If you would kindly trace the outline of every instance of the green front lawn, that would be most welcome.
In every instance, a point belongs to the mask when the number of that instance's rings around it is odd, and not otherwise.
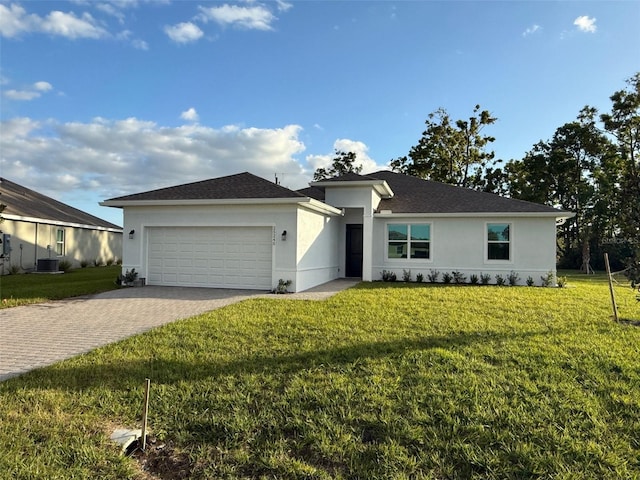
[[[97,293],[118,288],[115,281],[121,271],[121,266],[114,265],[107,267],[96,267],[80,269],[75,269],[63,274],[29,274],[7,275],[0,277],[0,308],[4,308],[66,298]]]
[[[527,478],[640,479],[640,326],[612,323],[607,284],[573,276],[567,288],[441,286],[370,283],[344,292],[325,302],[254,299],[173,324],[0,384],[0,474],[4,478],[143,478],[137,461],[120,456],[107,437],[118,426],[139,427],[145,378],[152,381],[149,424],[157,443],[150,445],[148,461],[158,478],[371,479]],[[618,286],[617,291],[621,317],[640,320],[640,309],[629,287]]]

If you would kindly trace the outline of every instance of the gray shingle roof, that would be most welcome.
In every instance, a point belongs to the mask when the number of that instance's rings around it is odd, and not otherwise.
[[[0,203],[7,205],[2,214],[35,218],[52,221],[85,225],[89,226],[122,230],[122,228],[116,225],[27,188],[3,178],[0,178]]]
[[[357,181],[385,181],[394,192],[393,198],[381,200],[377,211],[390,210],[394,213],[425,213],[441,214],[464,213],[554,213],[560,215],[567,213],[549,206],[503,197],[497,195],[418,178],[388,171],[379,171],[368,175],[361,175],[353,173],[322,181],[329,183],[341,183]],[[170,187],[110,199],[106,202],[191,200],[268,199],[297,198],[309,197],[321,201],[325,199],[325,189],[331,187],[314,186],[294,191],[252,174],[245,172],[238,174]]]
[[[304,198],[304,195],[247,172],[243,173],[191,183],[123,196],[107,200],[107,202],[152,200],[194,200],[217,199],[265,199],[288,198]]]
[[[325,200],[325,191],[324,187],[317,187],[311,186],[306,188],[297,190],[297,192],[307,197],[324,202]]]
[[[377,211],[390,210],[394,213],[539,213],[555,213],[560,214],[567,213],[549,206],[500,196],[498,195],[423,179],[389,171],[379,171],[371,174],[358,176],[360,180],[385,180],[394,192],[394,198],[381,200]],[[359,180],[350,173],[348,180]],[[339,177],[331,181],[343,181]]]

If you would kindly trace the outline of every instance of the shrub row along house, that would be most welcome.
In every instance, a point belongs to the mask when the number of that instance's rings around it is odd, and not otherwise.
[[[467,276],[481,273],[506,276],[516,270],[521,278],[538,278],[556,269],[556,222],[574,215],[554,208],[385,171],[366,175],[351,174],[311,183],[309,188],[294,191],[246,172],[229,176],[119,197],[104,201],[100,205],[123,208],[125,238],[123,244],[123,271],[134,269],[151,285],[164,285],[264,289],[273,289],[280,280],[291,281],[290,291],[301,291],[340,277],[359,277],[366,281],[379,280],[382,270],[395,272],[400,277],[405,269],[426,276],[431,270],[458,271]]]
[[[0,202],[6,206],[1,215],[3,220],[0,225],[2,246],[0,244],[0,273],[6,274],[14,270],[35,271],[40,259],[55,259],[69,261],[74,268],[80,266],[81,262],[93,263],[97,260],[120,259],[122,250],[122,229],[118,226],[10,181],[0,177]]]

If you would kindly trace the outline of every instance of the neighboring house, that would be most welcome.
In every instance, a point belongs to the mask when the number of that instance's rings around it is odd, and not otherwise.
[[[367,175],[353,174],[313,183],[311,187],[295,192],[249,173],[244,173],[105,200],[101,205],[123,208],[125,238],[123,248],[123,271],[135,268],[148,284],[259,289],[269,290],[275,287],[280,279],[293,281],[290,290],[301,291],[340,277],[360,277],[366,281],[379,280],[383,270],[395,272],[400,280],[403,270],[411,270],[413,278],[419,273],[459,271],[468,277],[472,274],[491,274],[493,284],[496,273],[506,276],[512,271],[518,273],[522,283],[531,275],[539,285],[541,276],[556,270],[556,219],[568,218],[574,214],[545,206],[385,171]]]
[[[11,267],[17,267],[25,271],[32,271],[36,269],[38,259],[63,259],[71,262],[73,267],[78,267],[83,260],[93,264],[96,259],[103,261],[121,259],[122,245],[122,228],[99,218],[48,197],[3,178],[0,178],[0,203],[7,206],[0,215],[4,219],[0,225],[2,244],[0,248],[0,273],[9,273]]]

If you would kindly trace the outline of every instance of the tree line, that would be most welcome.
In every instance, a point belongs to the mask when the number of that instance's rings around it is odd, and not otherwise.
[[[453,120],[445,109],[441,108],[429,114],[421,137],[406,155],[389,161],[392,170],[418,177],[548,205],[576,213],[558,228],[558,265],[562,268],[579,268],[588,273],[592,269],[603,270],[603,253],[608,253],[614,270],[636,265],[640,258],[640,71],[626,81],[626,87],[612,94],[609,112],[599,113],[594,107],[586,106],[581,109],[576,119],[557,128],[550,139],[538,141],[521,159],[498,160],[490,147],[496,138],[485,133],[485,129],[498,119],[477,104],[468,119]],[[354,152],[337,152],[331,169],[316,173],[315,180],[356,171]]]

